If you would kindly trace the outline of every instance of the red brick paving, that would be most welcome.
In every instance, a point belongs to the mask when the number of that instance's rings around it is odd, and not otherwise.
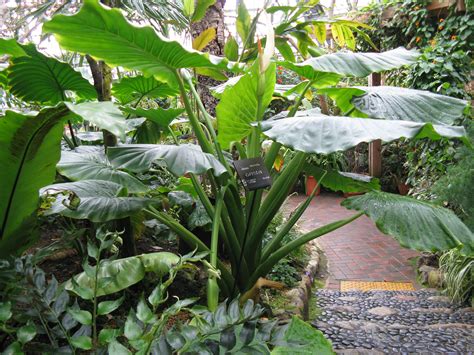
[[[392,238],[380,232],[368,217],[362,216],[349,224],[317,239],[318,243],[325,253],[328,261],[329,276],[326,283],[326,288],[339,289],[339,281],[344,280],[379,281],[396,281],[413,282],[416,287],[416,277],[413,267],[410,263],[409,259],[418,255],[415,251],[403,248]],[[340,206],[343,196],[330,193],[324,193],[315,197],[303,215],[298,224],[302,230],[309,231],[331,222],[348,217],[356,213]],[[290,196],[285,209],[291,211],[295,209],[298,204],[304,201],[305,196]]]

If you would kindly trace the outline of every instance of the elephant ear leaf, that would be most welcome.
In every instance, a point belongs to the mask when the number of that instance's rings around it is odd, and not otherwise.
[[[395,69],[407,65],[413,64],[419,56],[419,52],[412,50],[407,50],[401,47],[393,50],[380,53],[365,53],[339,52],[312,58],[300,63],[294,63],[286,61],[279,63],[283,66],[310,80],[317,81],[325,77],[329,74],[354,77],[365,77],[375,72],[380,72]]]
[[[150,98],[169,97],[177,96],[178,91],[165,83],[157,80],[153,77],[145,77],[140,75],[135,77],[124,77],[118,82],[113,84],[112,89],[113,95],[119,100],[121,104],[130,104],[146,97]]]
[[[371,192],[364,195],[353,197],[343,201],[342,205],[349,209],[362,211],[375,222],[378,228],[384,233],[393,236],[402,246],[412,249],[423,251],[444,251],[454,248],[460,248],[464,255],[474,255],[474,235],[451,210],[426,202],[403,196],[380,192]]]
[[[0,173],[0,257],[4,257],[12,253],[18,253],[25,249],[34,240],[34,235],[31,231],[35,218],[35,212],[38,206],[39,200],[38,192],[40,188],[54,181],[55,175],[55,166],[60,157],[60,144],[63,127],[62,122],[69,112],[63,104],[57,107],[44,109],[35,116],[24,115],[13,111],[7,111],[4,117],[0,117],[0,159],[2,166]]]
[[[328,88],[320,90],[319,92],[327,95],[336,102],[343,112],[352,112],[352,116],[357,117],[365,117],[394,120],[402,120],[418,122],[432,122],[438,124],[453,124],[454,120],[461,118],[467,105],[467,101],[426,91],[394,87],[383,86],[371,87]]]
[[[161,160],[165,162],[169,171],[178,176],[182,176],[188,173],[199,174],[203,174],[212,169],[215,176],[219,176],[227,172],[226,168],[211,154],[205,153],[196,145],[186,144],[177,146],[172,145],[134,144],[132,145],[125,145],[109,148],[107,154],[111,162],[115,167],[129,170],[135,172],[143,172],[150,169],[154,161]]]
[[[47,56],[37,51],[33,44],[21,45],[21,47],[27,55],[13,58],[7,72],[9,91],[17,97],[25,101],[53,104],[67,100],[67,96],[66,92],[73,92],[79,97],[83,99],[94,99],[98,97],[95,88],[80,73],[76,71],[69,65]]]
[[[142,210],[151,204],[152,200],[147,198],[133,197],[128,197],[125,189],[120,185],[109,181],[97,180],[84,180],[75,182],[55,184],[47,186],[41,189],[40,194],[46,197],[50,196],[57,197],[49,209],[44,212],[48,215],[57,213],[71,218],[80,219],[87,219],[93,222],[104,222],[124,218]]]
[[[168,127],[171,122],[182,113],[184,112],[184,109],[175,109],[171,108],[167,109],[159,108],[154,109],[132,108],[128,107],[123,109],[125,112],[133,114],[139,117],[143,117],[155,123],[164,129]]]
[[[8,55],[12,57],[26,56],[26,53],[21,46],[22,45],[19,45],[15,39],[8,39],[0,38],[0,55]]]
[[[169,40],[156,33],[151,27],[136,27],[129,23],[119,9],[109,9],[103,6],[96,0],[85,0],[79,12],[72,16],[58,15],[43,25],[43,32],[53,34],[63,48],[83,54],[89,54],[95,58],[102,60],[112,66],[121,66],[127,69],[140,71],[147,76],[153,76],[159,80],[176,86],[176,69],[185,68],[197,68],[212,67],[218,69],[231,69],[232,65],[225,59],[196,51],[185,49],[179,42]]]

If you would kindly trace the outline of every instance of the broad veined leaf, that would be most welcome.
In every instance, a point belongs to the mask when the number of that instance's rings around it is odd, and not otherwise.
[[[216,0],[197,0],[195,4],[195,10],[192,17],[192,22],[196,22],[201,20],[205,15],[209,7],[215,4]]]
[[[37,51],[33,44],[29,44],[22,46],[27,55],[13,58],[7,72],[9,91],[17,97],[25,101],[55,104],[61,101],[67,100],[67,92],[71,91],[83,99],[95,99],[97,95],[95,88],[84,78],[69,65],[52,58],[48,57]]]
[[[227,149],[233,141],[239,141],[247,136],[251,130],[251,123],[262,118],[257,118],[258,105],[257,94],[257,87],[259,78],[258,71],[258,66],[254,65],[250,72],[241,77],[234,85],[226,88],[223,93],[220,101],[216,108],[218,131],[218,141],[224,149]],[[272,100],[275,82],[275,64],[273,63],[268,68],[265,73],[265,89],[262,98],[262,109],[266,108]]]
[[[172,97],[178,95],[178,90],[169,86],[168,84],[157,80],[153,77],[145,77],[140,75],[133,77],[123,77],[120,81],[113,84],[112,89],[113,96],[117,98],[121,104],[128,104],[137,100],[138,101],[145,97],[153,98],[162,97]]]
[[[128,197],[125,189],[120,185],[113,182],[100,180],[83,180],[75,182],[55,184],[47,186],[41,189],[40,193],[44,196],[56,196],[56,200],[52,204],[51,208],[44,213],[48,215],[57,213],[71,218],[82,219],[88,219],[93,222],[104,222],[124,218],[142,210],[153,202],[150,198]]]
[[[420,122],[431,122],[439,124],[452,124],[454,120],[461,117],[467,105],[467,101],[426,91],[394,87],[382,86],[375,87],[368,87],[329,88],[320,90],[320,93],[326,94],[334,100],[343,112],[348,112],[353,109],[355,109],[354,115],[357,115],[358,111],[372,118],[377,118],[395,120],[402,120]]]
[[[57,15],[50,21],[43,25],[44,32],[53,34],[63,48],[85,54],[89,54],[95,58],[103,60],[111,66],[122,66],[128,69],[141,71],[147,76],[153,76],[160,80],[175,85],[176,69],[184,68],[217,67],[221,69],[231,69],[232,65],[225,59],[196,51],[184,49],[179,42],[169,40],[156,33],[151,27],[136,27],[127,22],[120,9],[109,9],[103,6],[96,0],[85,0],[81,10],[73,16]]]
[[[237,32],[239,35],[243,43],[244,43],[248,40],[253,41],[253,38],[249,38],[249,36],[251,32],[251,18],[249,13],[243,1],[242,1],[238,3],[237,15],[236,26]]]
[[[210,88],[211,93],[217,98],[221,98],[221,96],[227,87],[228,88],[233,86],[244,76],[242,75],[241,75],[229,78],[226,82],[216,86]]]
[[[85,120],[86,120],[102,129],[104,129],[119,137],[123,140],[125,140],[125,134],[127,127],[125,120],[125,118],[120,110],[111,101],[104,101],[102,102],[87,102],[76,104],[66,102],[67,107],[73,112]]]
[[[8,55],[12,57],[18,57],[27,55],[22,46],[18,44],[18,42],[14,39],[10,39],[0,38],[0,55]]]
[[[82,153],[70,151],[63,151],[61,154],[61,159],[57,165],[57,169],[60,174],[73,181],[84,180],[101,180],[110,181],[126,187],[129,192],[133,193],[146,192],[148,189],[141,181],[128,173],[117,169],[112,166],[103,152],[87,153]]]
[[[171,268],[179,262],[179,256],[168,252],[158,252],[146,254],[110,261],[105,261],[101,264],[98,275],[99,285],[97,292],[97,296],[102,296],[115,293],[127,288],[141,281],[144,277],[146,272],[154,272],[160,277],[164,276]],[[73,277],[74,281],[70,280],[65,283],[65,289],[75,292],[77,286],[82,288],[93,289],[95,281],[84,272]]]
[[[0,159],[2,166],[0,173],[0,257],[5,257],[11,253],[19,253],[33,241],[35,236],[31,229],[35,221],[35,212],[39,203],[38,191],[42,187],[53,182],[55,177],[55,166],[60,157],[60,144],[63,128],[63,121],[69,112],[63,104],[56,107],[46,108],[35,116],[24,115],[13,111],[6,111],[5,116],[0,117]]]
[[[459,127],[406,121],[383,120],[321,115],[323,114],[306,117],[294,117],[275,120],[268,120],[261,123],[263,133],[270,138],[286,146],[308,153],[321,153],[326,154],[351,148],[362,142],[370,142],[377,139],[388,142],[401,138],[429,138],[433,140],[437,140],[444,137],[461,139],[465,144],[470,145],[463,127]]]
[[[203,174],[212,169],[214,176],[219,176],[227,172],[225,168],[213,155],[203,152],[199,146],[190,144],[180,145],[163,145],[141,144],[135,144],[133,145],[125,145],[109,148],[107,154],[112,164],[118,168],[123,168],[135,172],[143,172],[149,170],[153,162],[157,160],[161,160],[165,162],[169,171],[178,176],[182,176],[188,173]]]
[[[270,354],[274,355],[293,354],[298,355],[315,354],[326,355],[330,355],[334,354],[332,347],[331,342],[325,338],[323,333],[316,329],[306,322],[295,316],[294,315],[283,337],[282,345],[276,346]]]
[[[171,122],[182,113],[184,112],[184,109],[174,109],[172,108],[168,109],[164,109],[160,107],[155,109],[131,108],[124,108],[124,111],[130,113],[134,114],[139,117],[143,117],[157,124],[161,127],[164,128],[168,127]]]
[[[419,52],[412,50],[407,50],[401,47],[396,49],[380,53],[364,53],[340,52],[324,55],[314,58],[312,58],[300,63],[282,62],[280,64],[285,67],[308,79],[316,81],[320,80],[330,73],[344,76],[361,77],[365,77],[374,72],[378,72],[395,69],[403,66],[413,64],[419,56]]]
[[[402,246],[412,249],[423,251],[444,251],[454,248],[462,247],[462,252],[467,255],[474,255],[474,235],[451,210],[433,204],[408,197],[381,192],[372,192],[364,195],[350,198],[342,202],[343,207],[362,211],[375,222],[378,228],[384,233],[393,236]]]
[[[334,191],[341,191],[345,193],[356,192],[365,192],[375,190],[380,190],[380,183],[378,179],[373,177],[354,173],[341,172],[331,169],[324,168],[314,165],[308,164],[304,167],[304,171],[315,178],[321,185]],[[324,174],[324,177],[321,181],[321,178]]]
[[[239,49],[238,44],[234,37],[230,34],[224,46],[224,53],[225,55],[229,60],[236,61],[238,60],[238,55],[239,55],[238,51]]]
[[[212,27],[207,29],[200,33],[197,37],[193,39],[192,44],[193,49],[200,51],[201,51],[212,41],[216,38],[216,29]]]

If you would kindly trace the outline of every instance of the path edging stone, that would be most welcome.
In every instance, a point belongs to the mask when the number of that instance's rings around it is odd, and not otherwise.
[[[320,247],[315,240],[307,242],[306,246],[308,253],[309,260],[302,273],[300,281],[297,286],[285,292],[285,295],[289,298],[291,303],[294,307],[294,313],[305,320],[309,320],[309,303],[312,293],[312,287],[318,271],[320,259],[320,255],[322,251]]]

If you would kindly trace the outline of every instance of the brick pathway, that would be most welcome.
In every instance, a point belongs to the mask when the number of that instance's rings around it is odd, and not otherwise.
[[[379,231],[368,217],[364,216],[339,229],[317,239],[318,243],[325,253],[328,260],[328,266],[329,276],[326,283],[326,288],[333,289],[339,289],[341,280],[382,281],[412,281],[416,288],[416,275],[409,259],[418,255],[418,253],[401,247],[395,240]],[[331,222],[351,216],[355,213],[339,205],[344,198],[338,194],[324,193],[315,197],[303,215],[298,224],[304,230],[311,230]],[[300,203],[305,200],[305,196],[290,196],[285,209],[291,211]]]

